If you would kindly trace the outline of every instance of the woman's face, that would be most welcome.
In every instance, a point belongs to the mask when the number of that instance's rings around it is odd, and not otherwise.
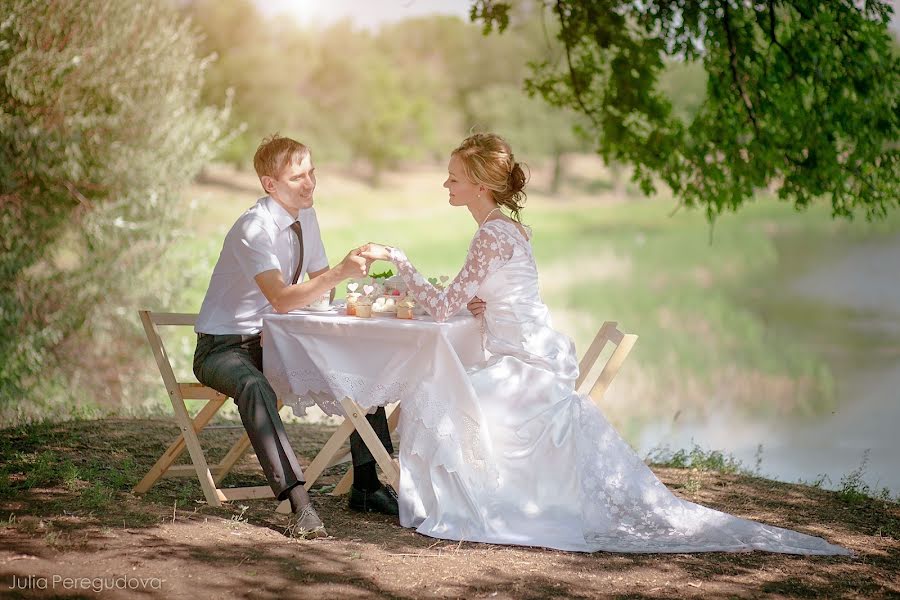
[[[448,167],[448,177],[443,186],[449,190],[449,203],[453,206],[466,206],[475,201],[482,192],[481,186],[468,180],[466,177],[462,161],[455,153],[451,158]]]

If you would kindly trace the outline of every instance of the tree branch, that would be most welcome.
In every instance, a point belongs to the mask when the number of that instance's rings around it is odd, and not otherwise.
[[[759,137],[759,128],[752,104],[749,97],[740,81],[737,62],[737,51],[730,22],[730,12],[728,0],[726,0],[722,3],[723,9],[723,23],[729,48],[730,64],[733,80],[738,89],[746,110],[755,132]]]
[[[796,64],[792,54],[777,38],[775,29],[776,25],[775,5],[774,0],[768,0],[769,34],[770,41],[779,48],[785,55],[791,65],[791,73],[792,78],[795,72],[794,68]]]
[[[557,0],[556,5],[556,11],[560,21],[562,37],[565,49],[570,80],[574,96],[583,113],[591,120],[593,126],[600,129],[600,125],[595,118],[592,110],[588,109],[583,100],[581,94],[581,89],[572,64],[570,42],[568,35],[567,25],[562,6],[561,0]]]

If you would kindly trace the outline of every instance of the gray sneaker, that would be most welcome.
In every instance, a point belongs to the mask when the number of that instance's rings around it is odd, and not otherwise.
[[[328,535],[321,520],[315,510],[312,504],[310,503],[297,513],[292,514],[284,533],[288,537],[304,539],[313,539],[319,537],[327,537]]]

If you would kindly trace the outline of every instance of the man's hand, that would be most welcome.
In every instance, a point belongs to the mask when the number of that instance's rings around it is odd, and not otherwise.
[[[486,306],[486,302],[476,296],[467,304],[467,309],[476,317],[480,317],[484,313]]]
[[[337,266],[336,269],[344,279],[361,278],[366,277],[368,273],[368,264],[366,258],[360,255],[359,249],[351,251]]]
[[[390,261],[390,255],[387,247],[383,245],[375,243],[368,243],[359,249],[362,256],[371,261],[380,260]]]

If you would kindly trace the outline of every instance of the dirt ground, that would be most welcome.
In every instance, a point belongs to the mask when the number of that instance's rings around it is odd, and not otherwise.
[[[9,429],[0,432],[0,469],[0,598],[127,598],[417,598],[900,598],[900,505],[868,498],[851,502],[834,492],[747,476],[686,469],[654,468],[662,481],[681,497],[741,516],[824,537],[858,552],[856,557],[806,557],[755,552],[658,555],[580,554],[540,549],[435,540],[400,527],[394,518],[349,512],[345,498],[327,494],[343,470],[335,466],[314,489],[314,499],[332,537],[310,541],[291,540],[281,535],[287,518],[274,512],[274,500],[238,502],[217,510],[206,505],[196,480],[165,479],[142,498],[129,491],[178,431],[167,419],[108,419]],[[308,461],[334,428],[303,424],[288,426],[298,454]],[[241,431],[232,425],[203,435],[211,460],[222,454]],[[245,458],[224,485],[262,484],[261,471],[252,455]]]

